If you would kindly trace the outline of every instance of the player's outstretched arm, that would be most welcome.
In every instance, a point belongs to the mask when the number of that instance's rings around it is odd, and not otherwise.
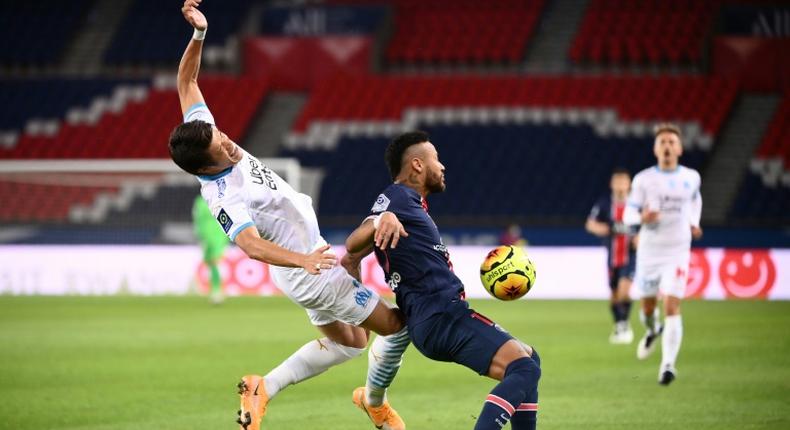
[[[177,86],[182,114],[186,114],[190,107],[198,103],[204,103],[203,96],[198,86],[197,80],[199,71],[203,44],[203,39],[207,26],[207,22],[206,18],[197,8],[202,0],[186,0],[182,8],[182,13],[187,22],[196,30],[184,53],[179,64],[177,79]]]
[[[395,214],[388,211],[386,211],[374,217],[369,217],[346,239],[346,249],[350,252],[354,253],[360,251],[366,247],[372,242],[378,247],[383,250],[388,247],[395,248],[400,238],[409,236]]]
[[[335,255],[331,253],[327,253],[331,248],[328,244],[308,254],[303,254],[291,251],[265,239],[261,238],[257,230],[252,226],[243,229],[236,237],[235,242],[250,258],[272,265],[284,267],[301,267],[311,274],[319,274],[322,269],[329,269],[335,266],[337,260]]]

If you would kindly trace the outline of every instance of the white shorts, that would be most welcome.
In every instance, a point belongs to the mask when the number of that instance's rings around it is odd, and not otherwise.
[[[685,296],[690,258],[690,253],[686,252],[673,257],[654,260],[647,258],[637,258],[636,268],[635,282],[641,293],[641,297],[657,297],[660,290],[664,295],[682,298]]]
[[[349,275],[345,269],[340,266],[336,266],[328,270],[324,270],[318,275],[312,275],[300,268],[284,268],[271,266],[271,272],[273,280],[280,290],[294,302],[305,309],[312,324],[316,326],[326,325],[338,321],[358,326],[368,318],[375,308],[380,299],[376,292],[368,288]]]

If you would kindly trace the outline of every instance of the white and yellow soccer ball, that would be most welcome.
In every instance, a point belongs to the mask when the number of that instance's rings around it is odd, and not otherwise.
[[[504,245],[496,248],[488,253],[480,267],[480,275],[482,284],[488,293],[498,299],[507,301],[518,299],[530,291],[536,280],[536,271],[534,265],[520,246]]]

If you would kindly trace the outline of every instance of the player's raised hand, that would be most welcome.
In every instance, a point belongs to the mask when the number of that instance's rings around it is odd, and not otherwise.
[[[385,211],[380,216],[379,225],[375,232],[374,239],[375,246],[379,247],[381,250],[385,250],[389,246],[394,249],[397,245],[400,237],[409,237],[403,226],[397,218],[392,212]]]
[[[337,258],[335,254],[331,253],[331,245],[325,245],[306,255],[301,266],[309,273],[315,275],[320,274],[322,269],[330,269],[335,266],[337,262]]]
[[[189,24],[194,28],[198,30],[206,30],[207,26],[207,20],[203,13],[197,9],[202,0],[186,0],[182,8],[182,13]]]

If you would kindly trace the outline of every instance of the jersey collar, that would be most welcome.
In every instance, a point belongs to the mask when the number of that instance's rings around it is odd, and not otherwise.
[[[198,175],[198,178],[203,179],[201,180],[211,181],[219,179],[231,173],[232,170],[234,166],[232,166],[216,174],[212,175]]]
[[[679,171],[681,167],[679,163],[675,168],[671,170],[667,170],[661,169],[659,165],[654,166],[657,171],[661,173],[667,174],[671,174],[675,173]]]

